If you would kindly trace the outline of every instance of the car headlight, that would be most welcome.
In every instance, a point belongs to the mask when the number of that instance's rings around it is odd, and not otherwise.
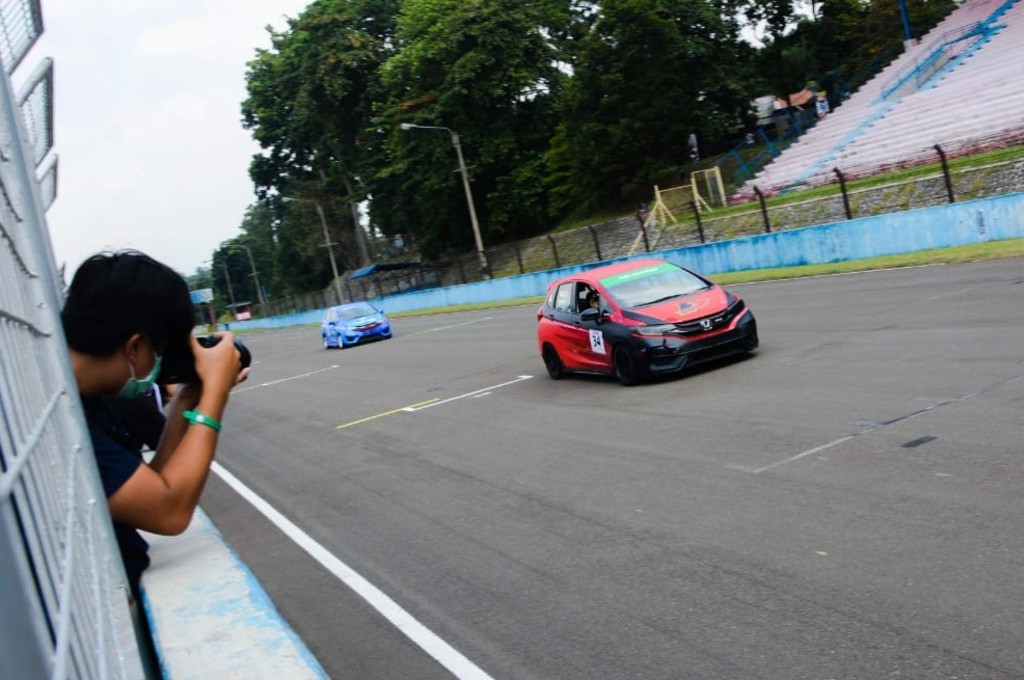
[[[641,326],[633,327],[630,329],[633,334],[644,336],[652,336],[665,335],[671,333],[676,330],[676,326],[673,324],[660,324],[662,325]]]

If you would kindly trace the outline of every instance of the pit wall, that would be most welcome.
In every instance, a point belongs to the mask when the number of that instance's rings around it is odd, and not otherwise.
[[[555,279],[591,268],[597,264],[653,256],[668,260],[708,275],[747,270],[822,264],[1024,237],[1024,192],[1001,196],[782,231],[699,245],[640,254],[599,263],[572,266],[492,280],[396,295],[374,300],[388,314],[459,305],[491,302],[518,298],[543,296],[549,283]],[[312,311],[222,325],[221,329],[238,330],[280,328],[321,323],[324,310]]]

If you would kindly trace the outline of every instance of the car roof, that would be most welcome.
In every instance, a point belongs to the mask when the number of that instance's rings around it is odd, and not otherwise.
[[[562,277],[557,280],[552,284],[559,284],[574,280],[596,281],[609,276],[635,270],[649,266],[668,263],[666,260],[654,258],[646,258],[638,260],[631,260],[623,262],[619,262],[590,269],[573,275]]]
[[[354,306],[369,305],[372,307],[374,306],[369,301],[363,300],[356,300],[358,301],[353,301],[332,307],[331,309],[336,310],[340,310],[349,308]]]

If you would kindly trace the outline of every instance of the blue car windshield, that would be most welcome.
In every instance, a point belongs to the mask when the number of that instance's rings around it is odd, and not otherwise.
[[[692,294],[710,287],[708,282],[685,269],[669,263],[662,263],[605,277],[600,281],[614,300],[622,307],[633,308],[668,300],[673,298]]]
[[[339,321],[344,321],[366,316],[377,314],[379,312],[374,307],[367,303],[354,303],[354,304],[342,306],[335,309],[335,313]]]

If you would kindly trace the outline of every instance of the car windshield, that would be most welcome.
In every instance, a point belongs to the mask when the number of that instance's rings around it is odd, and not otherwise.
[[[354,319],[359,317],[372,315],[377,313],[377,310],[368,303],[357,303],[336,308],[335,312],[337,319],[342,321]]]
[[[709,288],[708,282],[681,267],[668,263],[661,263],[648,266],[603,278],[600,281],[614,300],[622,307],[639,307],[691,294]]]

